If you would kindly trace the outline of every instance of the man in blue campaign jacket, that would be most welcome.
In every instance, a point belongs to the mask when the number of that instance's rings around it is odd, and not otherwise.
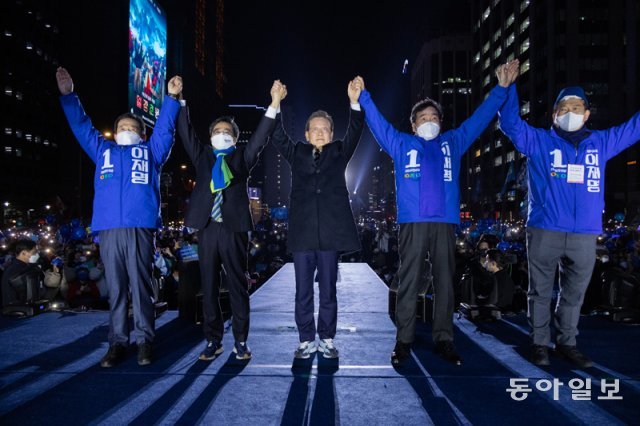
[[[537,365],[549,365],[548,346],[550,342],[551,302],[556,269],[560,265],[560,293],[555,310],[556,352],[581,368],[592,366],[593,362],[576,348],[577,327],[582,303],[595,264],[597,235],[602,233],[602,214],[604,207],[605,166],[607,161],[640,139],[640,113],[636,113],[631,119],[622,125],[601,131],[587,129],[585,125],[590,115],[589,104],[582,87],[568,87],[561,91],[554,105],[552,129],[533,128],[520,118],[516,87],[514,83],[508,90],[508,98],[500,112],[500,128],[511,140],[517,149],[528,157],[529,201],[527,243],[530,281],[528,294],[529,308],[529,319],[532,329],[533,346],[530,360]]]
[[[499,67],[496,73],[499,83],[471,117],[458,128],[440,134],[442,119],[442,109],[439,104],[428,98],[419,102],[413,107],[410,118],[414,134],[401,133],[392,127],[384,118],[374,104],[368,91],[363,90],[359,100],[364,110],[367,123],[378,143],[394,159],[398,210],[400,263],[396,315],[397,337],[391,359],[392,365],[400,365],[410,356],[410,346],[415,337],[416,301],[423,275],[425,258],[428,252],[434,280],[434,306],[432,335],[436,352],[446,360],[456,365],[463,364],[453,345],[453,313],[454,309],[453,276],[455,268],[455,225],[459,223],[459,184],[458,179],[461,156],[489,124],[506,98],[506,89],[517,74],[513,66],[506,64]],[[358,77],[362,88],[365,83]]]
[[[115,142],[107,140],[93,126],[89,118],[85,113],[73,88],[73,81],[65,68],[58,68],[56,75],[62,107],[73,132],[82,147],[96,165],[94,181],[95,194],[93,206],[92,231],[100,231],[100,253],[104,263],[110,306],[109,350],[101,360],[101,367],[112,367],[124,359],[129,342],[128,299],[129,291],[132,297],[134,320],[134,337],[138,346],[138,365],[148,365],[152,359],[152,347],[155,331],[151,281],[154,255],[154,231],[161,226],[159,180],[160,170],[171,152],[176,120],[181,105],[176,99],[182,89],[181,77],[173,77],[168,84],[169,96],[165,97],[153,134],[148,142],[144,142],[145,126],[141,118],[131,113],[124,114],[117,118],[114,125]]]

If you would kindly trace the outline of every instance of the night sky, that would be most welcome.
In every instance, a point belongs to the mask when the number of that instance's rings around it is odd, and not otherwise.
[[[325,109],[336,116],[337,122],[346,113],[347,103],[346,87],[349,80],[360,74],[378,102],[391,105],[404,100],[396,98],[402,90],[403,81],[408,82],[409,78],[401,73],[404,60],[408,58],[411,64],[424,42],[432,37],[466,31],[470,28],[468,1],[409,1],[400,0],[392,2],[353,1],[333,2],[244,2],[226,1],[226,40],[228,56],[233,60],[226,65],[229,103],[252,103],[263,98],[273,79],[278,78],[288,85],[290,97],[285,101],[293,106],[299,115],[305,117],[315,109]],[[460,17],[456,10],[465,10]]]
[[[468,1],[459,0],[442,2],[397,0],[393,2],[352,1],[330,2],[271,1],[267,2],[226,2],[225,16],[227,56],[233,60],[227,64],[227,104],[265,104],[268,100],[268,91],[273,80],[279,79],[288,86],[289,96],[284,102],[295,110],[297,125],[293,137],[302,139],[306,117],[315,110],[324,109],[332,115],[336,124],[334,138],[340,138],[346,129],[348,113],[347,83],[357,75],[361,75],[379,107],[388,120],[399,126],[408,126],[408,117],[401,108],[409,103],[410,68],[424,42],[434,37],[468,31],[471,26]],[[366,131],[347,172],[349,188],[353,191],[358,174],[363,178],[381,153],[368,130]],[[405,58],[410,61],[407,75],[401,74]]]

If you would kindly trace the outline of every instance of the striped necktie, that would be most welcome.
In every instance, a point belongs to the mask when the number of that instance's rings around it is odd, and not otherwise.
[[[223,199],[222,195],[222,191],[219,191],[215,193],[214,201],[211,216],[215,222],[222,222],[222,218],[221,207]]]

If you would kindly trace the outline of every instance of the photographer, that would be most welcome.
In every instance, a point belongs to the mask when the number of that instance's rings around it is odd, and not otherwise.
[[[507,268],[509,261],[508,255],[503,254],[499,249],[488,249],[485,255],[483,266],[487,272],[493,275],[495,282],[495,288],[497,291],[497,300],[496,305],[503,312],[510,310],[513,302],[514,292],[514,284]]]
[[[13,304],[21,304],[40,299],[43,295],[42,280],[42,272],[36,264],[39,258],[38,250],[35,242],[30,239],[21,239],[16,241],[14,248],[15,259],[11,264],[3,273],[1,285],[3,306],[7,306]]]
[[[491,235],[483,234],[476,245],[475,252],[469,259],[465,259],[466,265],[464,269],[466,274],[470,274],[473,278],[473,290],[475,295],[484,299],[489,298],[494,290],[494,277],[485,267],[486,254],[490,249],[495,249],[497,242],[497,238]],[[470,302],[467,300],[461,300],[464,302]]]

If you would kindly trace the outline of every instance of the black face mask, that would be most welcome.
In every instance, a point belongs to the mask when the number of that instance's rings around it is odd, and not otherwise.
[[[486,249],[481,249],[479,250],[478,251],[478,255],[483,259],[485,257],[488,250]]]

